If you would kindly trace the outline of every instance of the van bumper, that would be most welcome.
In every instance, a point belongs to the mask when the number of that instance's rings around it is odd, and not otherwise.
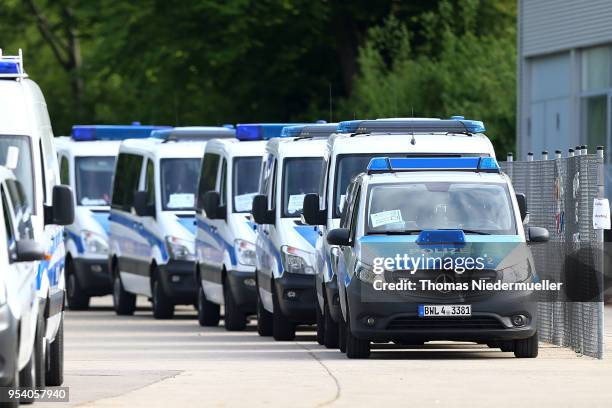
[[[227,271],[226,280],[227,278],[226,284],[228,284],[234,298],[240,310],[247,314],[252,314],[256,313],[257,290],[256,283],[255,270],[251,271]]]
[[[108,262],[107,258],[101,259],[73,258],[73,264],[74,268],[80,288],[89,296],[102,296],[112,293],[112,280],[109,271]]]
[[[16,371],[17,357],[17,340],[17,322],[6,303],[0,307],[0,386],[8,386],[14,383],[14,376]]]
[[[166,295],[169,296],[173,303],[178,304],[195,304],[197,301],[197,291],[198,287],[194,278],[194,269],[195,265],[193,261],[171,260],[166,264],[158,267],[160,276],[159,277]]]
[[[418,298],[405,295],[383,294],[375,294],[371,284],[362,282],[357,279],[353,279],[347,289],[347,294],[351,331],[357,338],[383,342],[392,341],[408,343],[415,341],[448,340],[455,341],[471,341],[481,343],[528,338],[535,334],[537,329],[537,304],[533,292],[499,292],[486,297],[468,298],[463,302],[429,297]],[[418,304],[445,304],[470,304],[472,308],[472,316],[463,318],[459,317],[418,317]],[[527,323],[519,328],[512,325],[511,316],[521,314],[527,317]],[[371,300],[377,296],[381,301],[362,302],[362,297]],[[370,317],[374,319],[374,323],[366,323]]]
[[[281,311],[285,317],[296,323],[303,324],[313,324],[316,320],[316,308],[319,307],[316,298],[315,275],[308,275],[288,273],[284,273],[282,277],[274,280],[275,288]]]

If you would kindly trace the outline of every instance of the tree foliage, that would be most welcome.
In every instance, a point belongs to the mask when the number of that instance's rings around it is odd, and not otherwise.
[[[0,45],[8,53],[24,48],[26,70],[41,86],[46,95],[56,134],[65,134],[73,123],[129,123],[133,121],[176,125],[297,120],[330,119],[330,90],[333,97],[334,119],[414,114],[439,116],[457,112],[485,119],[500,148],[510,144],[514,130],[514,1],[501,0],[383,0],[374,2],[367,0],[187,0],[85,1],[71,0],[4,0],[0,12]]]

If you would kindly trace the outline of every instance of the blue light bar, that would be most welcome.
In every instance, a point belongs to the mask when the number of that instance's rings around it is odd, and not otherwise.
[[[410,171],[468,171],[491,172],[500,173],[500,168],[494,157],[423,157],[403,158],[373,157],[367,167],[368,173],[383,172]]]
[[[336,133],[337,124],[333,123],[323,123],[319,124],[302,125],[288,126],[284,128],[281,133],[281,137],[329,137],[331,134]]]
[[[216,138],[235,138],[235,130],[226,127],[200,126],[194,126],[192,127],[178,127],[165,129],[155,130],[151,132],[150,137],[153,138],[162,139],[166,141],[204,141]]]
[[[422,230],[417,238],[416,243],[419,245],[428,245],[453,244],[465,244],[465,234],[463,230]]]
[[[122,140],[136,138],[146,138],[150,137],[152,131],[160,129],[168,129],[168,126],[151,126],[129,125],[75,125],[72,129],[72,139],[76,141],[116,140]]]
[[[370,133],[471,133],[482,133],[486,130],[482,121],[466,120],[459,116],[455,116],[450,119],[388,119],[343,121],[338,124],[337,133],[363,134]]]
[[[238,124],[236,127],[236,138],[242,141],[267,140],[271,138],[281,137],[282,129],[288,126],[297,125],[299,124],[283,123],[262,123],[260,124]]]
[[[20,74],[19,66],[17,62],[7,61],[0,61],[0,74]]]

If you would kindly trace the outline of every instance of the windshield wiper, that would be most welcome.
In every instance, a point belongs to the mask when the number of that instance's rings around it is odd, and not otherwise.
[[[463,229],[462,231],[467,234],[488,235],[492,235],[490,233],[476,230]]]
[[[413,235],[418,234],[423,230],[414,230],[396,231],[392,230],[390,231],[372,231],[368,232],[368,235]]]

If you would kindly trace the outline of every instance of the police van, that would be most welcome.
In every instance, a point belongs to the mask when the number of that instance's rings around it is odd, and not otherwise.
[[[121,140],[129,138],[148,138],[152,131],[161,128],[154,126],[142,126],[135,124],[126,126],[116,125],[73,125],[71,137],[55,137],[55,143],[60,165],[60,179],[62,184],[70,186],[75,194],[75,222],[65,228],[66,260],[65,264],[66,278],[66,294],[67,306],[74,310],[83,310],[89,307],[90,297],[110,294],[112,281],[108,269],[108,234],[109,224],[108,220],[111,192],[111,186],[115,162]]]
[[[305,194],[318,193],[323,171],[323,156],[329,135],[336,131],[337,124],[313,124],[288,127],[283,130],[284,137],[268,141],[263,160],[260,185],[260,194],[254,198],[253,213],[257,228],[256,256],[257,260],[257,301],[258,333],[263,336],[273,335],[276,340],[290,340],[294,338],[296,325],[315,323],[316,309],[315,289],[314,248],[318,234],[317,227],[304,224],[301,219]]]
[[[44,334],[41,356],[38,360],[39,367],[36,385],[60,386],[63,381],[63,307],[65,294],[63,225],[73,223],[74,213],[73,195],[69,187],[60,185],[57,157],[53,142],[53,135],[44,97],[36,83],[29,79],[23,68],[23,59],[20,51],[19,56],[3,56],[0,51],[0,163],[5,163],[11,152],[16,152],[17,157],[13,171],[17,179],[21,182],[26,200],[30,206],[32,227],[34,239],[42,245],[48,256],[38,264],[37,289],[39,307],[44,317]]]
[[[0,267],[3,272],[0,276],[0,355],[3,365],[0,375],[0,386],[34,388],[42,384],[36,384],[37,370],[45,366],[37,363],[37,359],[43,360],[44,317],[43,310],[39,310],[36,289],[37,265],[35,261],[45,260],[45,249],[34,240],[34,234],[31,216],[31,210],[23,187],[10,170],[0,166],[0,205],[2,209],[2,222],[0,222],[0,245],[2,249],[0,257]],[[17,151],[13,149],[15,161],[17,158]],[[27,399],[20,402],[32,402]]]
[[[155,131],[169,134],[164,138],[153,132],[150,139],[128,139],[121,143],[116,165],[111,200],[109,238],[109,265],[113,281],[113,301],[117,315],[129,315],[135,312],[137,294],[145,296],[152,300],[153,317],[160,319],[173,317],[176,304],[196,304],[197,286],[193,280],[195,227],[194,222],[196,192],[202,157],[207,140],[217,137],[233,137],[235,131],[222,127],[203,129],[199,137],[189,134],[183,139],[178,131]]]
[[[448,120],[426,118],[359,120],[341,122],[335,134],[329,138],[324,156],[324,173],[320,191],[316,194],[305,196],[304,217],[309,224],[319,226],[315,254],[316,290],[318,303],[317,316],[317,340],[328,347],[343,347],[342,338],[338,338],[339,306],[337,283],[335,272],[338,249],[328,244],[325,238],[327,231],[338,227],[342,210],[346,199],[346,191],[352,178],[364,171],[371,158],[382,154],[393,157],[428,156],[453,157],[458,156],[485,156],[496,157],[491,141],[483,134],[485,130],[483,122],[467,120],[460,116],[456,116]]]
[[[200,326],[217,326],[220,319],[220,305],[224,305],[225,329],[230,330],[241,330],[245,328],[248,316],[256,312],[255,251],[255,225],[251,216],[253,197],[258,194],[260,170],[266,143],[268,139],[279,137],[283,128],[291,124],[268,123],[264,124],[237,124],[236,129],[236,139],[228,140],[215,140],[208,143],[204,155],[198,190],[197,232],[196,245],[196,279],[200,284],[198,299],[198,315]]]
[[[510,179],[501,172],[495,158],[490,157],[445,157],[373,158],[364,173],[356,177],[351,184],[339,228],[328,231],[327,242],[339,248],[337,275],[341,313],[341,331],[346,339],[346,353],[349,358],[364,358],[370,355],[370,342],[394,342],[398,344],[417,344],[432,340],[472,341],[514,352],[518,358],[532,358],[538,355],[537,308],[534,283],[539,281],[528,244],[548,241],[548,230],[532,226],[525,231],[523,221],[527,213],[525,195],[515,194]]]

